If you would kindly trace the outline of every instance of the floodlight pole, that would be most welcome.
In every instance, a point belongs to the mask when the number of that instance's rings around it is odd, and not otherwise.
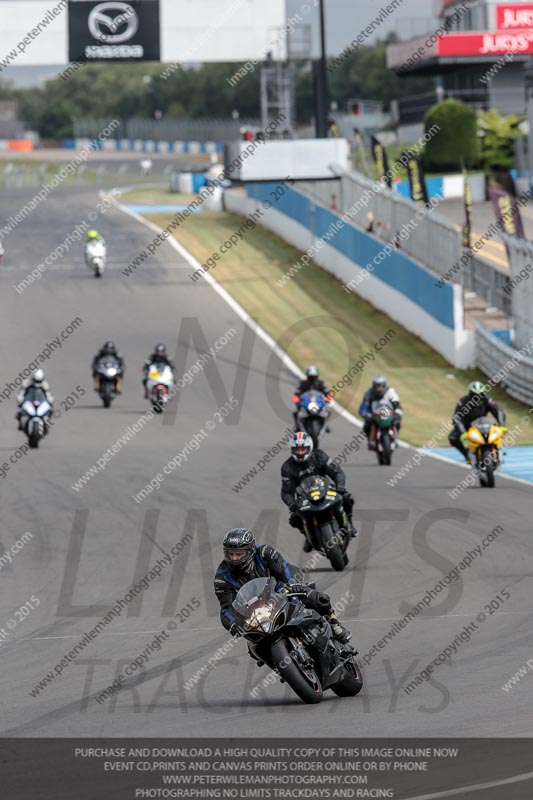
[[[315,88],[316,122],[316,134],[317,138],[328,138],[328,117],[329,119],[327,75],[326,38],[324,0],[319,0],[320,22],[320,57],[319,61],[315,63]]]

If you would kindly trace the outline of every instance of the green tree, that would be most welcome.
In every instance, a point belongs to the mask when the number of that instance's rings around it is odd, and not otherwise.
[[[429,168],[449,170],[459,170],[463,161],[466,166],[472,166],[478,161],[480,152],[477,131],[477,123],[475,111],[467,104],[459,100],[449,98],[434,105],[426,113],[424,121],[426,133],[436,125],[437,131],[427,142],[424,153],[424,163]]]

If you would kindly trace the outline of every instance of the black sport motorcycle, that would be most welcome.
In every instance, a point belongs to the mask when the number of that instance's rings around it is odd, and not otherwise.
[[[298,512],[304,523],[304,533],[308,541],[314,549],[322,553],[330,562],[335,571],[342,571],[348,563],[347,547],[350,540],[349,523],[343,507],[343,497],[337,490],[334,482],[328,477],[313,475],[303,480],[296,490],[296,501]]]
[[[331,688],[340,697],[355,696],[361,691],[363,684],[362,674],[355,658],[357,653],[351,645],[338,643],[333,637],[330,623],[316,611],[305,607],[299,598],[299,593],[283,590],[278,592],[275,577],[253,579],[241,588],[233,602],[233,607],[240,632],[247,641],[250,655],[257,661],[259,666],[266,664],[278,674],[282,682],[287,682],[296,694],[306,703],[320,703],[324,691]]]
[[[98,386],[98,392],[105,408],[109,408],[112,401],[116,396],[117,383],[122,378],[122,369],[117,359],[112,356],[106,356],[98,360],[96,367]]]

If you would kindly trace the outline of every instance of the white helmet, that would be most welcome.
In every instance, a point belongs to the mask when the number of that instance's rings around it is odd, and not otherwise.
[[[42,369],[37,369],[33,374],[32,378],[34,384],[41,384],[44,380],[45,377],[44,372]]]

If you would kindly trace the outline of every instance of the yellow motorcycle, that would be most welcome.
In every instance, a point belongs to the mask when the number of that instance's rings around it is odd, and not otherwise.
[[[481,486],[493,488],[495,484],[494,472],[500,467],[502,462],[501,453],[503,445],[503,437],[508,428],[493,423],[488,417],[481,417],[473,421],[466,434],[465,443],[469,450],[472,463],[478,474]]]

